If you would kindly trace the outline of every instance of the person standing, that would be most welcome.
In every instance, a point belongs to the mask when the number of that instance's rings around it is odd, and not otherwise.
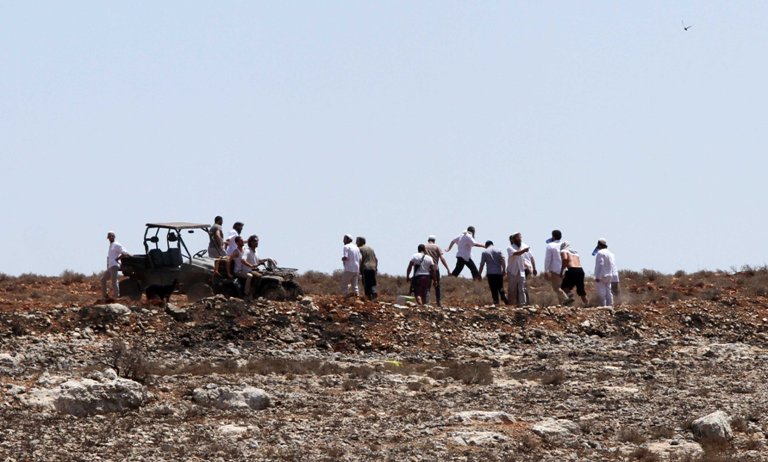
[[[523,243],[521,233],[515,233],[509,237],[510,245],[507,249],[508,259],[508,265],[507,269],[508,277],[508,287],[510,300],[515,300],[518,306],[524,306],[529,303],[526,280],[528,270],[526,257],[530,256],[530,247]],[[531,257],[533,271],[535,271],[535,262]]]
[[[111,285],[114,299],[119,298],[118,272],[120,268],[121,261],[124,256],[131,256],[120,243],[116,241],[116,236],[114,232],[108,231],[107,238],[110,244],[108,250],[106,271],[103,274],[100,281],[103,298],[105,301],[109,301],[107,285],[107,281],[111,279]]]
[[[441,262],[449,275],[450,273],[450,269],[444,256],[444,251],[440,246],[436,244],[436,236],[430,235],[428,238],[425,248],[425,253],[434,261],[434,278],[435,300],[438,307],[442,307],[441,300],[440,270],[439,265]]]
[[[342,260],[344,269],[342,277],[342,291],[344,295],[349,295],[351,285],[355,296],[359,296],[359,290],[358,281],[360,270],[361,253],[357,246],[353,242],[352,236],[346,233],[343,238],[344,243]]]
[[[557,296],[559,303],[563,303],[566,299],[560,288],[562,281],[562,263],[560,253],[560,242],[562,235],[560,230],[553,230],[551,234],[551,238],[547,240],[547,246],[545,252],[545,261],[544,265],[545,277],[550,283],[553,290]]]
[[[479,271],[481,275],[487,264],[487,278],[493,301],[498,306],[500,297],[505,304],[509,304],[506,293],[503,288],[503,273],[506,266],[504,258],[501,251],[497,250],[493,245],[492,241],[488,240],[485,244],[486,250],[482,253]]]
[[[416,255],[415,253],[409,262],[406,273],[406,281],[410,283],[412,278],[410,276],[412,268],[414,270],[413,281],[414,290],[417,302],[420,305],[426,302],[427,295],[429,290],[430,282],[434,280],[434,263],[431,257],[426,254],[426,246],[423,244],[419,244]]]
[[[475,241],[475,230],[474,226],[469,226],[466,231],[451,241],[446,253],[450,251],[454,245],[457,245],[457,263],[451,275],[458,277],[465,265],[469,268],[472,275],[473,279],[477,280],[481,279],[479,272],[474,262],[471,257],[471,252],[473,247],[484,247],[484,245]]]
[[[376,255],[373,249],[367,245],[365,237],[360,236],[356,238],[356,244],[359,250],[361,257],[360,265],[365,296],[370,300],[375,300],[377,297],[377,283],[376,279],[378,263]]]
[[[579,295],[584,306],[588,305],[585,288],[584,281],[585,274],[581,265],[580,258],[577,251],[573,250],[568,242],[565,241],[560,244],[560,252],[562,267],[560,276],[562,280],[560,291],[565,299],[563,305],[569,305],[573,303],[574,299],[571,293],[574,286],[578,295]]]
[[[596,250],[595,268],[594,272],[595,276],[597,294],[601,306],[613,306],[614,300],[613,301],[612,282],[614,274],[618,276],[616,268],[614,254],[608,248],[606,239],[602,238],[598,240]]]
[[[224,245],[223,232],[222,224],[224,219],[220,216],[215,216],[214,223],[209,229],[209,237],[208,256],[211,258],[218,258],[226,256]]]
[[[226,246],[226,255],[229,256],[237,249],[235,238],[241,235],[244,225],[242,222],[236,222],[233,224],[233,228],[229,233],[225,242]]]

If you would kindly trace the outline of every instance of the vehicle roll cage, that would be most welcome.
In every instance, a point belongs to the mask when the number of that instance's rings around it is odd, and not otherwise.
[[[181,249],[182,254],[190,263],[192,259],[192,255],[188,249],[182,237],[182,231],[187,230],[188,233],[193,233],[195,229],[203,230],[207,235],[209,230],[209,225],[183,222],[173,222],[169,223],[147,223],[145,231],[143,243],[146,255],[150,253],[150,244],[154,245],[153,249],[160,249],[159,243],[161,239],[159,237],[161,230],[166,230],[165,239],[167,248],[176,248]]]

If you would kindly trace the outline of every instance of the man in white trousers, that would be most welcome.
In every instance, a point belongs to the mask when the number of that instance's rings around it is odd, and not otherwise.
[[[614,274],[618,275],[616,268],[614,254],[608,248],[606,239],[601,238],[598,241],[596,249],[595,271],[594,269],[598,299],[601,306],[613,306],[612,282]]]

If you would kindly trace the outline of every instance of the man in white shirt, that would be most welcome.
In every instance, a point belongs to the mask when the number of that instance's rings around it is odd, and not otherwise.
[[[344,269],[341,287],[344,295],[349,295],[351,285],[355,296],[359,296],[359,290],[358,283],[360,268],[361,254],[358,247],[353,242],[352,235],[345,234],[343,238],[344,243],[342,260]]]
[[[226,255],[229,256],[237,249],[237,245],[235,241],[236,237],[240,236],[244,227],[244,224],[240,222],[235,222],[232,229],[229,233],[225,242],[226,246]]]
[[[602,238],[598,240],[595,264],[595,277],[597,294],[601,306],[613,306],[612,281],[615,274],[618,279],[618,274],[616,267],[614,254],[608,250],[607,241]]]
[[[560,289],[562,282],[561,269],[562,271],[562,265],[560,253],[560,242],[562,235],[561,230],[553,230],[550,239],[547,240],[547,246],[545,251],[544,276],[550,283],[553,290],[557,296],[561,305],[567,298]]]
[[[475,227],[469,226],[466,231],[454,239],[446,250],[446,253],[450,251],[454,245],[457,245],[457,263],[451,275],[458,277],[465,265],[470,269],[473,279],[478,280],[482,279],[476,265],[471,258],[471,252],[473,247],[478,247],[485,248],[484,244],[476,242],[474,238],[475,234]]]
[[[423,244],[419,244],[417,253],[413,255],[407,268],[406,277],[407,282],[411,281],[410,272],[414,268],[414,277],[413,275],[415,293],[417,302],[420,305],[426,301],[431,281],[435,281],[434,274],[434,269],[435,265],[433,260],[430,256],[426,254],[426,246]]]
[[[508,277],[508,291],[510,300],[515,300],[518,306],[526,306],[529,302],[527,295],[526,280],[526,256],[530,256],[530,247],[522,242],[522,237],[521,233],[515,233],[509,237],[510,245],[507,249],[508,259],[508,265],[507,269]],[[535,268],[535,263],[533,263],[533,268]]]
[[[107,281],[111,279],[111,283],[114,299],[119,298],[118,273],[120,266],[120,262],[123,256],[129,256],[130,255],[120,243],[115,240],[116,237],[114,232],[109,231],[107,237],[107,238],[110,243],[107,258],[107,269],[103,274],[101,280],[101,286],[103,298],[105,301],[109,301],[107,286]]]
[[[261,264],[277,265],[276,261],[269,259],[259,259],[257,249],[259,242],[259,238],[255,235],[251,235],[248,239],[247,248],[244,248],[243,241],[239,235],[234,238],[236,245],[236,249],[230,257],[234,260],[234,270],[236,275],[241,278],[245,279],[244,296],[249,300],[252,296],[251,290],[254,278],[262,276],[256,269]]]

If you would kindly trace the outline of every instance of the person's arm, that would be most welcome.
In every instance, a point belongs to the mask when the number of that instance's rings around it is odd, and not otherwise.
[[[530,254],[531,261],[532,267],[532,272],[535,277],[538,274],[536,266],[535,260],[532,254]]]
[[[406,281],[409,282],[410,282],[410,274],[411,270],[414,266],[414,265],[413,261],[410,261],[406,272]],[[415,275],[415,270],[414,273]]]
[[[481,258],[481,262],[479,268],[478,267],[478,272],[482,278],[482,274],[485,266],[485,259],[483,258]]]
[[[450,273],[451,271],[443,254],[441,253],[440,255],[440,259],[444,266],[447,272]]]
[[[550,273],[551,264],[552,260],[551,249],[550,247],[547,247],[545,251],[545,260],[544,264],[545,268],[545,273]]]
[[[459,237],[458,237],[451,241],[448,247],[445,251],[446,253],[450,251],[453,247],[455,245],[458,243]]]
[[[343,248],[343,252],[342,261],[345,262],[348,260],[348,256],[349,250],[346,246]]]
[[[530,248],[528,247],[526,247],[517,251],[513,252],[513,255],[518,256],[519,256],[527,252],[529,252]]]
[[[561,260],[561,264],[560,277],[563,277],[564,273],[567,268],[567,264],[568,264],[570,258],[567,251],[566,253],[565,251],[560,253]]]

